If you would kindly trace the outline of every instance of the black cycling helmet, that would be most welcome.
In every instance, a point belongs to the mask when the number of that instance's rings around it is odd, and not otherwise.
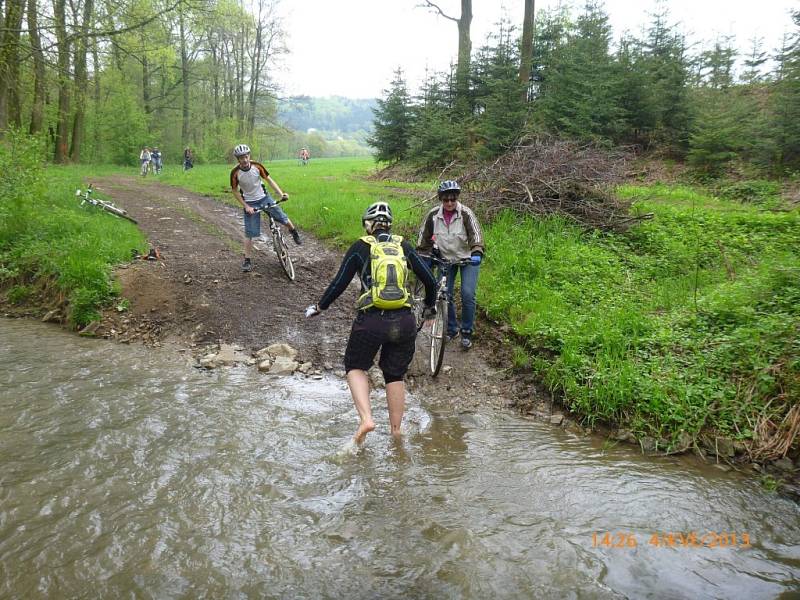
[[[438,188],[438,194],[440,195],[447,192],[453,192],[457,194],[460,194],[461,189],[459,185],[456,181],[452,180],[446,180],[441,182]]]
[[[368,207],[362,217],[362,226],[366,226],[367,222],[378,223],[383,223],[387,225],[391,225],[393,219],[391,210],[388,203],[380,201],[372,204]]]

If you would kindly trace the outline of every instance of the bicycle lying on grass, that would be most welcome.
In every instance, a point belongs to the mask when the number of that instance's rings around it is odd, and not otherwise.
[[[290,256],[288,250],[288,246],[282,232],[281,226],[277,223],[269,212],[269,206],[263,206],[254,210],[265,213],[269,219],[269,227],[272,238],[273,248],[280,262],[283,269],[289,280],[294,281],[295,277],[295,270]],[[289,198],[282,198],[270,206],[275,206],[280,203],[285,201]]]
[[[425,289],[421,281],[416,282],[412,293],[413,299],[413,308],[418,332],[421,333],[424,345],[429,348],[429,369],[432,377],[436,377],[441,369],[447,337],[447,324],[449,305],[452,300],[452,295],[447,292],[447,281],[449,269],[455,267],[471,264],[470,258],[452,262],[444,259],[435,248],[433,256],[429,257],[432,262],[432,270],[438,281],[437,295],[435,304],[436,314],[430,328],[422,328],[425,322],[423,316],[425,293]]]
[[[110,202],[90,197],[93,191],[93,184],[89,184],[85,192],[82,192],[80,189],[76,190],[76,196],[81,198],[81,206],[88,203],[89,204],[100,208],[116,216],[130,221],[135,224],[138,222],[124,210],[115,206]]]

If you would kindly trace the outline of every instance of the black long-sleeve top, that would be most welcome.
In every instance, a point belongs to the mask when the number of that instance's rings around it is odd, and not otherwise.
[[[353,243],[344,256],[338,272],[323,294],[317,306],[322,310],[327,309],[344,291],[357,273],[361,275],[370,272],[369,266],[370,258],[370,244],[360,239]],[[436,280],[427,265],[419,256],[412,245],[405,240],[401,244],[409,265],[418,278],[425,285],[425,305],[430,308],[434,305],[436,294]],[[378,241],[388,241],[390,234],[380,230],[374,235]],[[362,279],[361,285],[363,293],[367,288],[366,284]]]

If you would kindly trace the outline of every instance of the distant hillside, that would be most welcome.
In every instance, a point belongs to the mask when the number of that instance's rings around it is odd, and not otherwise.
[[[376,99],[354,99],[337,96],[322,97],[296,96],[280,102],[278,108],[279,120],[288,127],[298,132],[307,132],[310,128],[321,132],[334,133],[345,138],[351,137],[359,132],[363,133],[372,131],[372,123],[374,116],[372,108],[376,106]]]

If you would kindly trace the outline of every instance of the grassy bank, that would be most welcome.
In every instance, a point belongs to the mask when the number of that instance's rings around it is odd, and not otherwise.
[[[662,451],[686,448],[705,430],[744,444],[760,438],[749,450],[756,458],[774,458],[790,429],[784,421],[800,395],[800,210],[783,210],[773,193],[760,194],[757,204],[721,198],[688,187],[625,186],[618,193],[633,200],[635,210],[655,214],[623,236],[587,232],[557,218],[540,220],[505,214],[485,226],[488,252],[479,287],[479,304],[494,319],[508,323],[516,334],[515,367],[534,373],[565,404],[590,422],[618,424]],[[96,169],[48,169],[47,213],[41,213],[33,200],[17,200],[11,221],[7,209],[0,229],[0,254],[4,279],[18,281],[20,297],[40,273],[54,273],[79,308],[82,297],[94,300],[113,298],[113,285],[108,282],[108,266],[127,259],[131,248],[143,244],[134,228],[116,219],[78,209],[72,193],[82,175],[99,173]],[[415,233],[434,183],[415,185],[364,179],[375,167],[369,159],[317,159],[304,168],[295,161],[277,161],[267,165],[273,176],[292,197],[285,210],[301,228],[342,247],[361,234],[360,217],[367,204],[380,198],[391,201],[400,233]],[[227,184],[231,165],[199,166],[186,173],[168,168],[159,180],[234,203]],[[101,263],[89,268],[89,259],[102,255]],[[77,311],[76,323],[89,318]]]
[[[284,191],[290,194],[290,201],[282,206],[299,227],[312,232],[318,237],[331,240],[338,246],[348,245],[362,233],[360,218],[368,204],[379,199],[388,200],[391,204],[399,231],[406,235],[416,235],[421,210],[414,198],[409,196],[410,190],[425,191],[431,186],[384,181],[369,181],[364,177],[375,171],[375,163],[369,158],[313,159],[305,168],[295,160],[272,161],[267,166],[270,173]],[[217,198],[232,205],[239,206],[230,192],[228,180],[232,165],[203,165],[185,173],[178,171],[164,172],[159,180],[163,182],[186,187],[194,191]]]
[[[119,291],[111,275],[112,266],[130,260],[132,249],[143,250],[146,246],[144,238],[135,225],[90,206],[81,207],[74,193],[77,188],[85,189],[84,178],[110,172],[114,169],[93,167],[36,169],[39,159],[36,149],[24,144],[11,145],[0,150],[0,271],[0,289],[4,290],[8,303],[22,306],[35,303],[65,310],[67,319],[75,326],[84,325],[99,317],[99,308],[117,298]]]
[[[733,440],[751,440],[759,427],[763,432],[782,420],[800,395],[800,212],[766,212],[761,207],[709,197],[688,188],[623,187],[620,194],[636,200],[635,208],[656,215],[624,236],[587,234],[557,219],[520,221],[509,213],[487,229],[492,265],[483,272],[481,304],[496,318],[509,321],[526,342],[517,353],[517,362],[530,368],[571,407],[589,419],[624,424],[639,437],[649,436],[665,450],[683,447],[707,426]]]

